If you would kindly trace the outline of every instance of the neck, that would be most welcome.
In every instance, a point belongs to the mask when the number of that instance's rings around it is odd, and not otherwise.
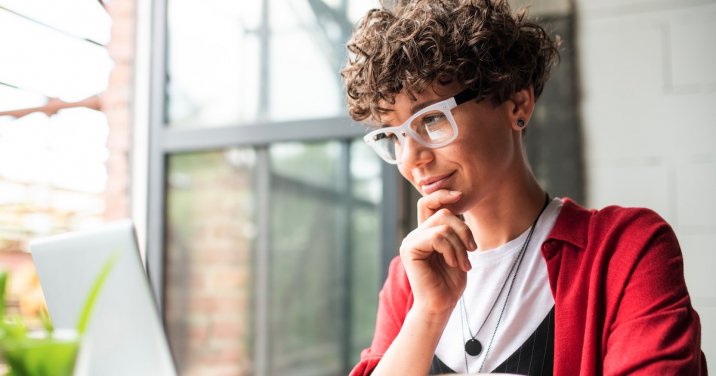
[[[494,189],[464,214],[465,221],[471,230],[478,246],[478,250],[486,250],[493,249],[517,237],[531,226],[545,203],[545,193],[528,168],[524,173],[511,179],[504,180]]]

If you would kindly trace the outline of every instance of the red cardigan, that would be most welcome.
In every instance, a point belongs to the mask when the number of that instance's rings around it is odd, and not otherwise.
[[[669,225],[652,210],[611,206],[600,210],[587,210],[564,198],[563,206],[552,231],[540,248],[547,265],[550,285],[555,303],[554,375],[634,375],[707,375],[706,360],[700,349],[700,319],[692,307],[683,276],[683,259],[676,237]],[[380,294],[375,333],[371,346],[361,352],[361,360],[351,372],[351,376],[370,374],[398,333],[413,302],[413,296],[401,260],[397,256],[391,263],[388,277]]]

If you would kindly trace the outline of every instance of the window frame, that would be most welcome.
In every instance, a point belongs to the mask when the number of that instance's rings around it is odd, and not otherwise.
[[[351,142],[364,136],[366,128],[345,116],[277,122],[273,121],[259,121],[247,124],[237,124],[221,127],[174,128],[167,123],[167,39],[168,31],[167,0],[159,0],[152,3],[147,16],[149,38],[146,85],[148,89],[147,106],[145,114],[147,125],[145,140],[139,147],[146,147],[146,166],[141,172],[146,178],[146,194],[141,197],[146,204],[144,213],[139,213],[139,235],[144,237],[146,268],[152,291],[158,304],[159,313],[164,321],[165,291],[165,250],[167,183],[167,164],[169,156],[178,153],[197,151],[207,151],[238,147],[254,147],[257,151],[257,189],[267,193],[270,181],[268,146],[279,142],[341,141],[342,150],[348,150]],[[382,201],[380,211],[381,232],[379,286],[383,284],[390,261],[397,253],[397,235],[404,230],[406,216],[399,213],[401,191],[406,189],[393,165],[381,163]],[[260,194],[257,214],[258,234],[256,246],[255,275],[255,296],[264,296],[269,287],[269,264],[270,256],[268,195]],[[256,374],[265,374],[268,367],[268,343],[269,325],[267,317],[268,299],[257,299],[253,307],[255,322],[254,369]],[[262,25],[259,32],[262,38],[260,58],[264,61],[270,58],[266,44],[268,37],[268,0],[263,0]],[[268,73],[266,68],[260,72],[260,106],[268,106]],[[347,160],[340,162],[348,166],[350,154],[342,153]],[[260,64],[263,68],[269,64]],[[135,161],[135,166],[142,161]]]

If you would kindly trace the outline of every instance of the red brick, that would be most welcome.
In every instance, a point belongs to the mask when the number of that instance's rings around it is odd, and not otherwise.
[[[245,325],[243,321],[238,319],[233,321],[217,321],[212,323],[211,328],[211,333],[213,338],[222,339],[230,339],[238,341],[245,337],[246,333],[246,329]]]
[[[211,282],[210,286],[213,290],[222,291],[228,290],[233,291],[238,290],[246,286],[247,282],[247,276],[248,272],[235,268],[228,268],[226,269],[214,271],[211,276]]]

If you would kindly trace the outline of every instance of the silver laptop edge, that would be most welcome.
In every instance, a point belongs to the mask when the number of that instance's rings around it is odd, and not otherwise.
[[[75,328],[82,308],[89,291],[104,264],[117,252],[118,257],[96,301],[78,359],[76,374],[117,376],[124,375],[177,375],[176,369],[160,317],[138,249],[133,225],[128,219],[89,230],[62,234],[30,242],[30,249],[37,270],[53,324],[57,328]]]

